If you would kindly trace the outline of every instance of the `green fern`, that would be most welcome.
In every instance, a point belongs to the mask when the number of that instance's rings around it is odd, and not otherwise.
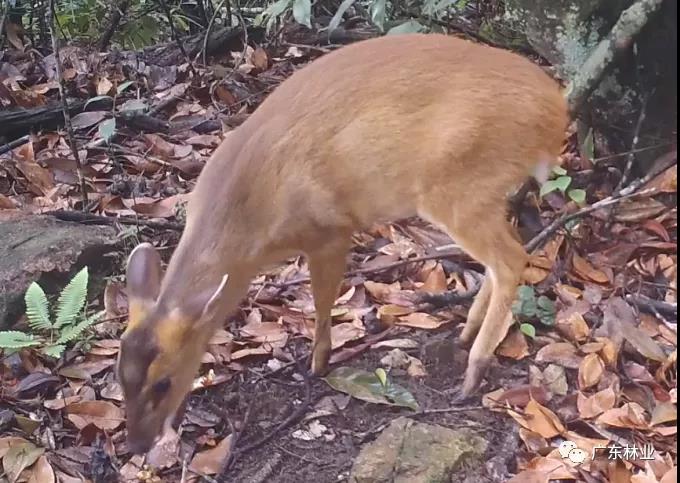
[[[50,320],[47,297],[41,287],[34,281],[26,291],[25,296],[26,314],[30,328],[35,332],[44,331],[52,329],[52,324]]]
[[[66,346],[62,344],[52,344],[54,345],[49,345],[42,348],[42,351],[45,355],[56,358],[62,357],[61,356],[64,351]]]
[[[54,327],[58,329],[73,323],[76,319],[86,303],[88,280],[88,270],[86,266],[82,270],[77,273],[61,293],[58,302],[58,308]]]
[[[97,322],[103,316],[105,312],[103,311],[93,316],[88,318],[87,318],[79,323],[65,327],[63,331],[61,331],[60,335],[55,344],[64,344],[72,341],[76,339],[88,328]]]
[[[33,335],[18,331],[0,331],[0,348],[9,349],[17,349],[39,345],[40,345],[40,341],[35,339]]]

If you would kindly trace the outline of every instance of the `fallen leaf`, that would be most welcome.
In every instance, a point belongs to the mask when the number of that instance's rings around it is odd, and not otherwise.
[[[555,413],[540,404],[532,398],[524,410],[523,415],[510,410],[509,413],[522,427],[540,435],[547,439],[553,438],[567,431]]]
[[[42,454],[32,468],[31,475],[27,483],[55,483],[55,478],[54,471],[47,458]]]
[[[377,404],[384,404],[405,407],[418,411],[418,404],[412,394],[402,387],[394,383],[383,384],[379,377],[375,373],[350,367],[340,367],[335,369],[324,379],[333,389],[350,395],[355,398],[365,401]]]
[[[599,392],[589,397],[579,392],[577,398],[577,405],[581,419],[591,419],[596,417],[611,409],[615,406],[617,397],[613,389],[610,387]]]
[[[106,401],[84,401],[71,404],[66,407],[67,417],[78,429],[82,429],[88,425],[91,424],[105,431],[111,431],[117,429],[124,421],[124,413],[122,409],[113,403]]]
[[[212,475],[217,474],[228,457],[231,450],[232,435],[230,435],[225,438],[215,447],[197,453],[193,458],[189,466],[190,469],[199,473],[199,474]]]
[[[609,283],[609,277],[603,272],[595,268],[590,262],[576,254],[574,254],[572,260],[575,272],[581,277],[585,279],[596,283],[605,284]]]
[[[520,360],[526,358],[529,354],[529,346],[526,338],[519,329],[513,327],[496,351],[498,355],[516,360]]]
[[[605,371],[605,367],[604,363],[597,354],[587,354],[584,358],[579,368],[578,378],[580,390],[584,390],[596,385],[600,382]]]
[[[662,402],[657,404],[653,411],[651,418],[650,425],[652,426],[656,426],[661,424],[673,422],[677,421],[677,407],[675,404],[668,402]]]
[[[395,322],[398,325],[421,329],[436,329],[449,321],[444,320],[440,320],[429,314],[421,312],[415,312],[400,318]]]
[[[604,412],[604,413],[597,418],[597,423],[615,427],[630,429],[648,429],[649,425],[646,420],[644,408],[636,403],[626,403],[625,405],[619,408],[614,408]]]
[[[573,342],[582,342],[588,339],[590,335],[590,328],[584,318],[583,315],[577,312],[572,312],[567,318],[563,319],[558,318],[556,324],[556,328],[569,340]]]
[[[15,444],[10,447],[5,454],[2,461],[4,471],[8,479],[9,483],[16,483],[23,470],[34,464],[43,454],[45,450],[29,442],[23,442],[25,443]]]
[[[577,353],[577,349],[572,344],[564,342],[559,342],[557,343],[552,343],[540,349],[536,355],[535,359],[537,362],[554,363],[570,369],[578,369],[581,364],[581,358]]]
[[[429,274],[427,278],[423,284],[418,290],[429,293],[442,293],[446,291],[448,286],[445,272],[441,264],[437,263],[435,267]]]

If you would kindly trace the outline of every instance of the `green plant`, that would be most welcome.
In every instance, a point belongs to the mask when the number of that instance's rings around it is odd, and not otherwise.
[[[73,278],[61,292],[57,302],[54,320],[50,316],[50,309],[48,300],[42,288],[35,281],[30,285],[25,294],[26,312],[30,333],[18,331],[0,331],[0,349],[7,350],[17,350],[22,348],[40,346],[41,351],[46,355],[55,358],[60,357],[69,342],[76,340],[86,329],[98,321],[104,313],[98,313],[90,317],[86,316],[84,309],[86,303],[88,280],[88,270],[85,266]]]
[[[570,189],[573,179],[564,168],[556,167],[552,169],[556,177],[545,182],[541,188],[540,194],[541,198],[555,191],[559,191],[570,198],[571,200],[580,205],[584,205],[586,201],[586,191],[582,189]]]
[[[544,295],[537,297],[534,287],[524,285],[519,287],[517,299],[513,305],[512,310],[513,314],[520,325],[520,330],[526,335],[532,338],[536,337],[536,330],[533,322],[537,320],[544,325],[550,326],[554,325],[556,316],[556,310],[554,302]]]

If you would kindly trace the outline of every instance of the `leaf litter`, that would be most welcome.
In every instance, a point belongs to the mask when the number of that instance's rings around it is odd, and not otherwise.
[[[502,365],[518,368],[519,373],[484,395],[483,404],[489,414],[503,414],[517,425],[526,455],[517,457],[517,481],[545,481],[549,478],[577,479],[580,471],[589,471],[594,481],[670,482],[677,471],[677,329],[662,313],[634,300],[648,299],[677,305],[677,206],[668,198],[677,192],[677,171],[671,167],[648,183],[660,193],[625,202],[616,209],[608,233],[597,216],[583,219],[568,237],[558,234],[533,255],[523,278],[542,302],[531,328],[514,327],[496,352]],[[376,268],[411,257],[418,257],[450,242],[440,231],[415,219],[375,226],[357,237],[349,268],[363,271],[347,280],[333,312],[333,360],[340,363],[324,380],[335,393],[314,407],[315,418],[291,432],[300,440],[317,441],[337,432],[331,423],[319,418],[334,418],[364,403],[418,411],[427,400],[411,379],[429,381],[439,370],[418,354],[421,332],[451,334],[469,308],[426,310],[418,303],[420,293],[465,292],[481,274],[463,263],[470,260],[458,252],[445,260],[429,260],[383,271]],[[88,70],[85,52],[74,48],[67,53],[73,64],[64,75],[84,92],[118,96],[120,112],[136,107],[138,101],[150,106],[175,96],[183,98],[166,110],[169,122],[198,118],[220,121],[209,130],[179,129],[168,133],[136,132],[111,121],[110,111],[95,107],[72,117],[73,127],[93,141],[81,147],[95,214],[176,221],[197,176],[215,146],[263,100],[262,86],[269,88],[293,70],[290,63],[310,60],[305,50],[292,47],[279,55],[259,47],[248,50],[233,81],[221,82],[215,91],[221,110],[204,96],[212,74],[201,69],[196,83],[166,72],[141,101],[134,98],[129,82],[114,65],[104,64],[94,76]],[[29,348],[2,361],[3,406],[13,413],[15,423],[0,438],[3,471],[10,481],[81,481],[100,437],[108,442],[110,454],[122,457],[121,476],[134,482],[155,474],[121,449],[124,421],[121,392],[112,375],[129,304],[121,280],[110,280],[100,303],[106,309],[106,322],[95,328],[95,338],[66,356],[60,367],[44,365],[37,353]],[[271,367],[285,368],[294,358],[290,348],[300,336],[310,341],[313,335],[313,303],[308,284],[289,284],[295,278],[308,276],[306,265],[297,259],[254,280],[249,301],[242,306],[240,316],[214,337],[193,389],[198,400],[252,371],[262,377]],[[26,145],[0,157],[0,215],[79,208],[77,176],[63,133],[46,132],[34,135]],[[188,468],[214,476],[231,449],[231,432],[215,423],[223,416],[214,410],[209,417],[188,417],[193,455]],[[657,447],[656,459],[647,465],[619,463],[602,468],[589,458],[578,468],[560,456],[558,448],[567,439],[590,455],[593,448],[626,440]],[[7,84],[13,103],[42,104],[56,95],[53,73],[30,78],[15,68]],[[156,465],[181,471],[179,436],[158,449]],[[565,168],[578,171],[580,160],[572,137]],[[559,217],[563,204],[541,203],[542,217]],[[176,238],[165,232],[151,234],[158,245],[170,247]],[[587,193],[607,193],[607,180],[594,179]],[[367,367],[355,367],[353,358],[378,354]],[[18,424],[27,415],[39,422],[37,426]],[[557,305],[553,321],[545,301]],[[101,150],[100,137],[109,139],[109,147]],[[229,65],[243,54],[235,51]],[[386,371],[376,371],[382,359]]]

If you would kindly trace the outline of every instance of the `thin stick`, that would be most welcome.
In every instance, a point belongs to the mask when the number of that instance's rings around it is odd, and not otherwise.
[[[81,191],[82,201],[82,211],[88,210],[88,197],[85,179],[72,125],[64,81],[57,34],[55,27],[56,13],[55,0],[49,0],[49,4],[50,30],[53,50],[55,57],[56,72],[58,80],[59,92],[62,102],[62,111],[69,141],[70,148],[75,160],[77,175]]]
[[[641,129],[646,117],[648,102],[652,94],[648,95],[643,101],[637,123],[635,129],[630,151],[626,158],[626,163],[622,177],[615,191],[618,192],[626,186],[629,180],[634,167],[635,161],[636,160],[635,151],[639,143]]]
[[[204,65],[207,65],[207,49],[208,45],[209,37],[212,31],[213,26],[217,16],[223,6],[227,0],[222,0],[214,10],[213,14],[208,24],[205,35],[202,48],[202,60]]]
[[[172,18],[172,14],[165,0],[158,0],[161,5],[168,20],[169,25],[171,30],[171,34],[179,49],[186,61],[187,61],[190,72],[194,77],[198,76],[194,68],[192,61],[187,52],[183,44],[175,27],[174,22]]]

